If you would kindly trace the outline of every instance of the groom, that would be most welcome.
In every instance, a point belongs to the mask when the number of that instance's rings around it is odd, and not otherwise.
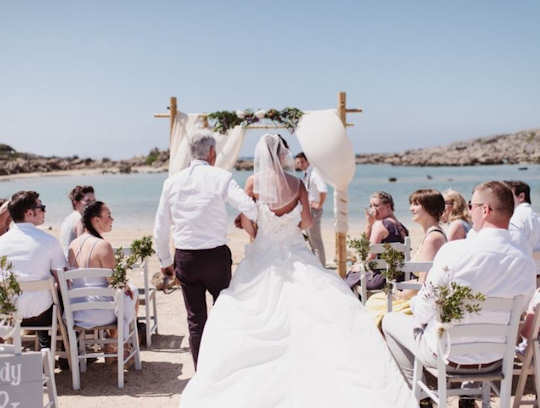
[[[206,291],[210,292],[215,302],[221,290],[227,288],[230,282],[232,261],[230,249],[226,246],[227,220],[226,202],[252,220],[256,220],[257,212],[255,203],[234,181],[230,172],[214,167],[216,159],[215,140],[210,132],[201,130],[192,136],[190,147],[192,161],[189,167],[165,180],[155,220],[154,235],[162,273],[170,277],[176,276],[180,281],[187,314],[190,336],[190,347],[196,369],[201,338],[207,318]],[[174,268],[169,249],[169,243],[171,228],[175,247]]]

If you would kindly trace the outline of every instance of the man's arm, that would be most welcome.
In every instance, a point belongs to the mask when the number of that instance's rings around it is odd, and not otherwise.
[[[314,209],[322,209],[325,200],[327,196],[328,190],[326,184],[316,169],[313,169],[311,173],[311,178],[312,178],[311,182],[315,185],[319,194],[319,202],[313,202],[310,206]]]
[[[252,198],[247,195],[239,186],[234,179],[231,178],[228,184],[226,191],[226,195],[225,199],[231,206],[239,211],[252,221],[256,221],[257,215],[257,210],[256,205]]]
[[[169,274],[173,263],[170,252],[169,244],[171,221],[170,205],[168,197],[169,190],[167,181],[164,181],[162,192],[156,214],[154,228],[154,238],[156,245],[156,251],[163,272]]]

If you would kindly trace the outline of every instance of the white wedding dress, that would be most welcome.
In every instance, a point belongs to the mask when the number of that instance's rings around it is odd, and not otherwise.
[[[317,259],[307,248],[298,225],[301,218],[300,202],[294,210],[278,218],[266,205],[259,204],[258,231],[255,241],[247,246],[245,259],[239,265],[228,289],[222,291],[209,316],[202,339],[196,375],[190,380],[181,397],[180,408],[253,408],[382,407],[395,408],[417,406],[371,316],[354,296],[347,285],[332,271],[324,270]]]

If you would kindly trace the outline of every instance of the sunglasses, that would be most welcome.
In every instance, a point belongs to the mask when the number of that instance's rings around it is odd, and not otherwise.
[[[479,207],[482,206],[487,203],[472,203],[470,200],[468,203],[469,212],[470,211],[475,207]],[[488,208],[493,211],[494,209],[488,205]]]
[[[36,209],[41,209],[41,211],[45,212],[46,207],[47,206],[42,204],[34,207],[32,208]]]

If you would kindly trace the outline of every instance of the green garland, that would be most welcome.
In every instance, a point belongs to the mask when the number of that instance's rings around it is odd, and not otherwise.
[[[281,125],[293,133],[297,126],[299,121],[303,115],[303,111],[293,107],[287,107],[282,110],[270,109],[266,111],[262,110],[255,112],[251,110],[239,111],[220,111],[209,113],[207,117],[214,131],[219,133],[224,134],[229,130],[239,125],[245,127],[263,120],[269,120],[278,125]]]
[[[111,286],[114,288],[124,289],[127,283],[127,271],[132,268],[138,262],[142,263],[146,258],[152,256],[155,252],[152,246],[152,238],[149,236],[145,236],[138,240],[134,240],[131,245],[131,254],[126,257],[123,248],[121,247],[116,250],[114,254],[115,258],[115,266],[111,278]]]

